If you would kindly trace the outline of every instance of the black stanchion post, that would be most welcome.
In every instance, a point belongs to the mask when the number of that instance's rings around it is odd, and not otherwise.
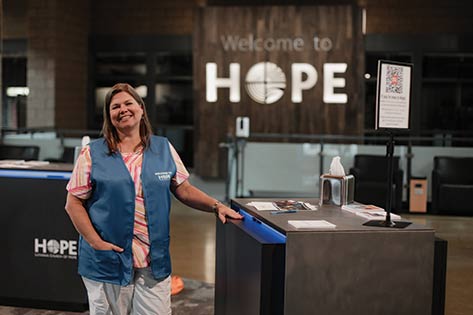
[[[369,226],[381,227],[396,228],[404,228],[412,223],[411,222],[405,221],[397,221],[395,222],[391,220],[392,201],[393,187],[393,173],[394,169],[393,165],[394,155],[394,137],[392,131],[387,131],[389,135],[387,144],[386,145],[387,176],[386,187],[387,185],[386,198],[386,215],[385,220],[372,220],[365,223],[362,225]]]
[[[386,155],[388,173],[387,176],[387,181],[386,204],[386,211],[385,226],[392,227],[395,223],[391,219],[392,202],[393,180],[393,166],[394,144],[393,133],[388,131],[389,137],[387,144],[387,148]]]

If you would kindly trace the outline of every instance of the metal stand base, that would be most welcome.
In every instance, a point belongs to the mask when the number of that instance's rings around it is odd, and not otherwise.
[[[381,227],[394,228],[404,228],[411,224],[411,222],[403,221],[395,221],[377,220],[372,220],[362,224],[365,226]]]

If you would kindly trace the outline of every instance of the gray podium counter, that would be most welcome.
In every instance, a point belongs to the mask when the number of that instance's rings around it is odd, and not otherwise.
[[[1,200],[0,223],[0,250],[2,254],[0,261],[0,278],[2,282],[0,289],[0,304],[53,309],[82,310],[87,309],[87,295],[81,280],[77,273],[77,247],[78,235],[64,209],[66,198],[66,185],[70,177],[72,169],[72,164],[53,164],[32,166],[27,163],[16,167],[8,164],[0,164],[0,196]]]
[[[253,201],[274,201],[267,199],[233,199],[230,206],[244,215],[244,221],[231,220],[227,225],[217,224],[217,242],[215,304],[216,315],[245,314],[281,314],[292,315],[315,314],[329,315],[354,314],[432,315],[432,298],[434,259],[434,229],[412,224],[403,229],[369,227],[361,225],[367,220],[334,206],[325,205],[314,211],[300,211],[296,213],[272,215],[269,211],[258,211],[246,203]],[[336,225],[335,229],[297,229],[288,224],[288,220],[325,220]],[[318,199],[303,199],[312,204],[318,204]]]

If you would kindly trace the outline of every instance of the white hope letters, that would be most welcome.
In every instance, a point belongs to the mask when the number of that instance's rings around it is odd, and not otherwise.
[[[241,96],[240,63],[230,63],[229,68],[229,77],[217,77],[217,63],[210,62],[206,64],[206,98],[207,102],[217,102],[217,88],[229,88],[229,101],[233,103],[240,103]],[[344,104],[348,102],[347,94],[343,93],[335,93],[335,88],[342,88],[346,87],[346,80],[342,77],[337,77],[334,75],[346,73],[347,67],[347,63],[325,63],[323,66],[323,103],[333,103]],[[294,104],[303,102],[303,91],[312,89],[317,84],[318,78],[318,73],[315,67],[308,63],[293,63],[291,66],[291,100]],[[269,83],[273,84],[276,82],[266,79],[271,77],[271,73],[266,72],[251,78],[247,75],[246,80],[246,84],[258,84],[266,85]],[[281,73],[282,71],[278,66],[272,63],[266,62],[265,67],[261,67],[261,63],[256,64],[249,69],[248,73],[255,73],[254,67],[258,67],[258,69],[278,69]],[[271,101],[262,101],[251,94],[252,89],[246,89],[252,99],[260,103],[273,103],[282,97],[283,93],[278,93],[279,97],[275,101],[274,96]],[[280,78],[278,84],[280,91],[284,90],[285,84]],[[283,74],[275,77],[284,78]]]

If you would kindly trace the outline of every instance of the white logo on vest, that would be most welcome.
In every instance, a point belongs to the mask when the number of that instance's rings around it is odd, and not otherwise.
[[[171,179],[172,172],[156,172],[155,174],[161,182],[162,181],[167,181]]]

